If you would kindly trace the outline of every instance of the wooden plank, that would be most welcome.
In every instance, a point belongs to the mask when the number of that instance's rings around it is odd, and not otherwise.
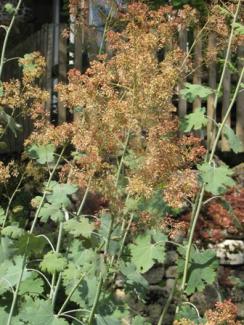
[[[185,55],[187,55],[187,30],[185,29],[179,31],[179,45],[181,49],[185,52]],[[181,96],[179,96],[178,109],[178,114],[180,118],[184,117],[186,115],[187,111],[187,101]],[[183,81],[179,83],[178,88],[179,86],[179,91],[184,87],[184,83]]]
[[[214,106],[215,94],[208,96],[207,105],[207,114],[209,118],[207,128],[207,144],[208,148],[211,148],[215,137],[216,131],[214,120],[216,120],[216,112]],[[217,62],[213,61],[209,63],[208,70],[208,81],[209,85],[212,89],[216,89],[217,81],[217,74],[216,63]],[[211,52],[210,53],[216,49],[216,34],[212,32],[212,33],[209,34],[208,43],[208,52]]]
[[[227,68],[225,72],[224,78],[223,81],[223,88],[222,105],[221,120],[223,120],[224,116],[225,116],[229,106],[231,98],[231,71]],[[229,144],[227,140],[222,133],[221,142],[221,150],[224,151],[229,151],[230,149]],[[231,127],[231,118],[230,113],[226,121],[225,125]],[[230,61],[231,59],[231,55],[228,60]]]
[[[60,25],[60,29],[59,48],[59,82],[64,82],[66,81],[67,71],[67,48],[67,39],[63,37],[62,36],[61,31],[67,26],[65,25]],[[66,121],[66,109],[61,101],[59,99],[58,104],[58,123],[61,124]]]
[[[47,44],[46,61],[47,61],[46,76],[45,81],[46,89],[49,93],[49,98],[46,103],[45,106],[46,111],[47,111],[49,114],[51,110],[51,106],[52,86],[52,77],[53,57],[52,53],[53,49],[53,24],[48,24],[47,29],[47,36],[46,40]]]
[[[244,147],[244,92],[242,88],[242,91],[240,91],[237,98],[236,109],[236,133],[242,142]],[[238,52],[238,69],[241,73],[241,71],[244,65],[244,45],[243,45],[239,47]],[[242,82],[244,83],[244,76]]]
[[[87,48],[87,39],[88,37],[87,30],[89,23],[89,0],[81,0],[81,10],[83,14],[83,21],[82,25],[76,25],[75,32],[75,44],[74,63],[74,67],[79,70],[83,72],[83,66],[82,57],[84,52]],[[78,112],[74,112],[74,121],[79,121],[80,119],[80,113]]]
[[[198,36],[199,32],[199,28],[196,28],[194,32],[194,36],[195,38],[198,37],[198,39],[194,48],[194,67],[193,80],[193,84],[201,84],[202,82],[202,66],[201,68],[202,62],[202,41],[201,37]],[[197,108],[201,107],[201,102],[200,98],[196,98],[194,102],[193,103],[193,110],[195,110]]]

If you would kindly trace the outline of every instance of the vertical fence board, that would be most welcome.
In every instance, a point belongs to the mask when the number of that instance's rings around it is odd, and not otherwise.
[[[62,36],[60,32],[59,45],[59,81],[64,82],[66,81],[67,69],[67,51],[68,53],[67,44],[67,39],[63,37]],[[61,101],[59,99],[58,106],[58,123],[60,124],[66,121],[66,109]],[[66,26],[65,25],[61,25],[60,28],[61,33],[62,31]]]
[[[223,120],[229,106],[231,98],[231,71],[227,68],[225,72],[224,78],[223,81],[223,87],[222,106],[221,119]],[[222,133],[221,144],[221,150],[224,151],[229,151],[230,149],[227,139],[225,138],[223,134]],[[227,126],[231,127],[231,116],[229,115],[225,123]],[[229,60],[231,59],[229,56]]]
[[[186,56],[187,54],[187,30],[185,29],[181,30],[180,29],[179,36],[179,43],[180,47],[185,53]],[[178,110],[179,117],[181,118],[185,116],[187,112],[187,104],[186,100],[179,95]],[[183,87],[183,83],[182,81],[179,85],[179,92]]]
[[[196,28],[194,35],[195,38],[198,37],[196,44],[194,48],[194,66],[193,83],[196,84],[201,84],[202,82],[202,66],[201,68],[202,62],[202,40],[200,36],[199,38],[199,28]],[[200,98],[196,98],[194,102],[193,103],[193,110],[195,110],[197,108],[201,107],[201,102]]]
[[[52,86],[52,75],[53,61],[53,57],[52,53],[53,49],[53,26],[54,25],[50,24],[48,25],[47,26],[47,31],[46,40],[47,44],[46,53],[46,59],[47,65],[45,83],[46,87],[45,87],[49,94],[49,98],[45,105],[45,107],[48,113],[52,112],[51,111],[51,106]]]
[[[207,126],[207,143],[209,148],[211,148],[213,143],[213,140],[215,136],[216,130],[214,122],[215,119],[216,121],[216,112],[214,106],[215,94],[213,94],[208,97],[207,104],[207,114],[209,118]],[[211,61],[208,68],[208,81],[209,85],[212,89],[216,89],[216,88],[217,80],[216,82],[217,76],[216,63],[215,61]],[[215,50],[216,46],[216,37],[215,33],[211,33],[209,34],[208,43],[208,49],[209,53],[210,53]]]
[[[244,91],[242,87],[242,91],[239,92],[237,100],[236,113],[236,132],[241,141],[242,141],[244,147]],[[243,45],[239,47],[238,52],[238,68],[241,73],[241,71],[244,65],[244,45]],[[242,82],[244,83],[244,76]]]

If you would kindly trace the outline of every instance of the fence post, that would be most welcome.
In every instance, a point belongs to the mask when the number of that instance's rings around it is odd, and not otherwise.
[[[208,97],[207,104],[207,116],[209,117],[207,127],[207,144],[208,148],[211,148],[213,143],[213,139],[215,138],[216,128],[214,121],[216,120],[216,113],[214,105],[215,95],[216,94],[213,94]],[[216,87],[217,81],[216,83],[217,76],[216,63],[215,58],[209,63],[208,70],[208,79],[209,85],[212,89],[216,89]],[[213,31],[209,34],[208,41],[208,52],[211,53],[216,50],[216,35]]]
[[[199,28],[196,28],[194,33],[194,37],[195,39],[198,37],[197,41],[196,39],[196,44],[194,48],[194,71],[195,69],[193,76],[193,84],[201,84],[202,80],[202,66],[201,68],[202,62],[202,40],[201,35],[199,38]],[[193,103],[193,111],[197,108],[201,107],[201,100],[198,96]]]
[[[242,88],[238,95],[237,99],[236,114],[236,133],[242,142],[242,143],[244,147],[244,92],[243,88]],[[238,70],[241,71],[244,65],[244,45],[241,45],[238,50]],[[244,76],[242,82],[244,83]]]
[[[59,82],[64,82],[66,81],[67,69],[67,49],[68,51],[67,44],[67,39],[62,36],[62,30],[67,26],[65,25],[60,25],[59,45]],[[66,108],[60,100],[58,97],[58,124],[61,124],[66,121]]]
[[[231,98],[231,71],[230,71],[227,66],[225,73],[223,81],[223,87],[222,106],[221,119],[223,119],[229,106]],[[228,141],[224,136],[222,133],[221,144],[221,150],[224,151],[229,151],[230,149]],[[225,125],[228,125],[226,126],[231,127],[231,116],[229,115],[226,121]],[[231,59],[231,55],[228,59],[230,61]]]
[[[179,43],[180,47],[185,53],[186,56],[187,54],[187,31],[186,29],[182,29],[179,33]],[[184,117],[186,115],[187,111],[187,103],[185,99],[183,97],[179,95],[178,110],[178,114],[180,118]],[[184,86],[183,87],[183,82],[182,80],[179,84],[179,92]]]

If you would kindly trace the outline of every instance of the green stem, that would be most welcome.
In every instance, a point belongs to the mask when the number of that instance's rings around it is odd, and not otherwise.
[[[119,180],[123,164],[124,160],[124,157],[126,153],[129,141],[130,135],[130,129],[127,134],[126,140],[125,141],[124,148],[120,162],[118,168],[116,179],[116,187],[118,187]]]
[[[56,293],[58,290],[58,285],[60,281],[61,280],[57,281],[56,286],[55,285],[56,278],[57,272],[53,272],[55,273],[52,275],[51,287],[49,300],[50,298],[52,301],[53,307],[55,303]],[[58,236],[56,248],[55,252],[58,253],[60,249],[61,243],[62,238],[63,224],[64,223],[60,222]]]
[[[205,184],[203,184],[199,195],[196,200],[196,202],[193,209],[194,213],[190,230],[189,237],[187,245],[185,261],[182,281],[181,284],[181,291],[183,292],[185,288],[187,278],[189,259],[190,261],[191,250],[193,239],[194,234],[198,219],[201,209],[203,201],[205,189]],[[219,140],[224,126],[227,119],[235,102],[242,80],[244,73],[244,67],[243,67],[233,96],[230,104],[220,125],[216,136],[213,145],[211,153],[207,161],[210,165],[212,163],[217,146]],[[234,35],[234,30],[233,25],[237,18],[240,6],[241,0],[239,0],[237,6],[233,21],[232,28],[228,44],[228,47],[225,59],[224,67],[218,89],[216,94],[214,106],[216,110],[217,104],[219,91],[220,91],[229,56],[231,47],[232,40]]]
[[[195,229],[198,219],[202,205],[203,198],[204,196],[205,186],[202,186],[199,198],[197,203],[197,207],[196,212],[194,216],[190,231],[189,238],[188,240],[186,254],[184,268],[182,281],[181,286],[182,293],[184,291],[186,283],[187,278],[188,268],[190,258],[191,250]]]
[[[59,311],[57,314],[57,317],[60,316],[68,303],[70,299],[80,284],[84,277],[84,273],[76,284],[72,289],[64,302]]]
[[[228,65],[229,57],[230,57],[232,41],[234,36],[234,26],[237,19],[240,7],[241,1],[242,0],[239,0],[237,4],[237,6],[235,14],[233,18],[232,24],[231,31],[229,38],[227,49],[224,62],[223,68],[218,86],[217,90],[216,90],[214,102],[213,106],[215,111],[216,111],[218,101],[218,97],[223,83],[226,71]],[[220,135],[224,125],[225,124],[221,123],[222,127],[220,133],[218,128],[218,135],[216,136],[215,141],[212,148],[212,153],[214,153],[216,149]],[[211,146],[211,142],[209,139],[207,142],[208,149],[209,151]],[[213,132],[214,125],[211,121],[211,128]],[[224,122],[227,120],[229,114],[228,114],[226,118]],[[216,141],[217,138],[217,143]]]
[[[3,68],[5,61],[5,55],[8,41],[9,37],[11,31],[16,18],[16,16],[18,12],[22,2],[22,0],[19,0],[15,9],[15,11],[10,22],[10,23],[8,27],[6,27],[6,32],[3,44],[0,61],[0,81],[2,77],[2,75]]]
[[[30,231],[30,234],[32,234],[34,230],[36,223],[40,213],[40,211],[45,200],[47,193],[45,189],[42,198],[35,215]],[[63,147],[63,148],[51,173],[49,177],[48,181],[46,185],[46,188],[48,188],[52,180],[58,166],[62,157],[66,147]]]
[[[160,316],[160,318],[157,324],[157,325],[161,325],[165,324],[163,323],[169,307],[174,296],[176,287],[177,280],[176,278],[173,286],[173,287],[167,300],[162,312]]]
[[[106,20],[103,33],[101,42],[98,54],[101,55],[102,53],[105,40],[108,27],[111,17],[112,11],[112,5],[110,9],[110,10],[106,19]]]
[[[27,241],[23,258],[22,267],[22,269],[17,283],[16,286],[12,302],[9,315],[7,324],[5,325],[10,325],[12,320],[13,314],[17,300],[18,293],[21,282],[23,275],[26,263],[28,246],[29,246],[29,241],[30,239],[28,237]],[[31,229],[30,228],[29,234],[32,234],[39,215],[40,211],[45,199],[47,193],[44,191],[42,198],[34,218]],[[50,173],[49,179],[47,183],[47,187],[49,186],[51,181],[58,166],[62,156],[65,150],[65,146],[63,148],[51,174]]]
[[[92,325],[93,320],[95,315],[96,310],[99,300],[102,290],[103,284],[106,278],[107,272],[107,267],[106,270],[103,272],[100,272],[97,290],[96,293],[92,307],[88,320],[88,324],[86,325]],[[108,233],[106,240],[105,248],[104,253],[104,257],[105,259],[108,253],[109,244],[112,232],[112,231],[114,220],[113,216],[112,215],[109,226]],[[103,274],[104,273],[104,276]]]
[[[89,179],[87,187],[83,197],[80,205],[77,211],[76,215],[78,216],[80,215],[83,208],[89,192],[91,182],[92,178],[91,176],[90,179]]]
[[[18,184],[10,198],[8,204],[6,211],[4,220],[2,224],[2,228],[4,228],[8,217],[11,205],[15,197],[15,196],[19,190],[20,187],[22,183],[24,178],[24,174],[23,173]]]

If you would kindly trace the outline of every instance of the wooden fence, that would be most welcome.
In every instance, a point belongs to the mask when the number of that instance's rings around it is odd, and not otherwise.
[[[59,62],[58,66],[53,66],[53,43],[54,32],[53,24],[43,25],[42,29],[27,38],[25,42],[21,43],[8,54],[8,57],[15,56],[22,56],[26,53],[38,50],[46,57],[47,63],[47,71],[45,76],[42,81],[42,85],[50,92],[50,102],[46,103],[47,110],[51,109],[53,90],[53,79],[58,75],[58,81],[65,81],[67,72],[69,68],[69,55],[73,50],[73,56],[74,66],[79,69],[82,69],[82,61],[85,51],[88,47],[92,48],[93,53],[88,54],[94,57],[94,51],[96,51],[96,46],[88,46],[87,42],[92,43],[92,39],[96,39],[94,34],[83,35],[82,30],[78,30],[75,36],[74,48],[71,50],[67,40],[62,37],[60,32],[59,45]],[[210,63],[207,69],[203,67],[202,63],[203,51],[203,45],[200,39],[194,49],[194,72],[191,81],[195,84],[205,84],[214,89],[216,89],[220,77],[217,65],[215,62]],[[214,109],[214,95],[210,96],[204,105],[207,109],[207,113],[210,120],[216,119],[220,123],[230,103],[232,88],[236,84],[237,76],[227,67],[223,82],[223,95],[221,103],[219,103],[216,112]],[[244,144],[244,91],[240,91],[232,112],[225,124],[232,127]],[[9,149],[11,152],[20,150],[24,138],[30,133],[31,127],[29,121],[22,121],[24,125],[24,133],[17,139],[13,139],[9,135]],[[177,102],[179,116],[181,117],[202,105],[201,100],[197,98],[191,106],[184,99],[180,97]],[[189,47],[188,42],[189,35],[187,31],[181,31],[179,37],[179,44],[182,49],[187,52]],[[59,124],[67,120],[66,110],[60,102],[58,102],[57,109],[57,118]],[[240,46],[238,50],[238,69],[241,70],[244,64],[244,46]],[[207,44],[209,52],[214,51],[216,44],[214,32],[208,36]],[[229,147],[227,142],[223,137],[219,145],[219,149],[223,151],[228,151]],[[13,69],[10,63],[5,69],[5,78],[11,76]],[[207,131],[209,139],[213,135],[213,131],[210,125]],[[62,31],[65,26],[61,24],[60,31]],[[179,85],[180,89],[184,85]]]

